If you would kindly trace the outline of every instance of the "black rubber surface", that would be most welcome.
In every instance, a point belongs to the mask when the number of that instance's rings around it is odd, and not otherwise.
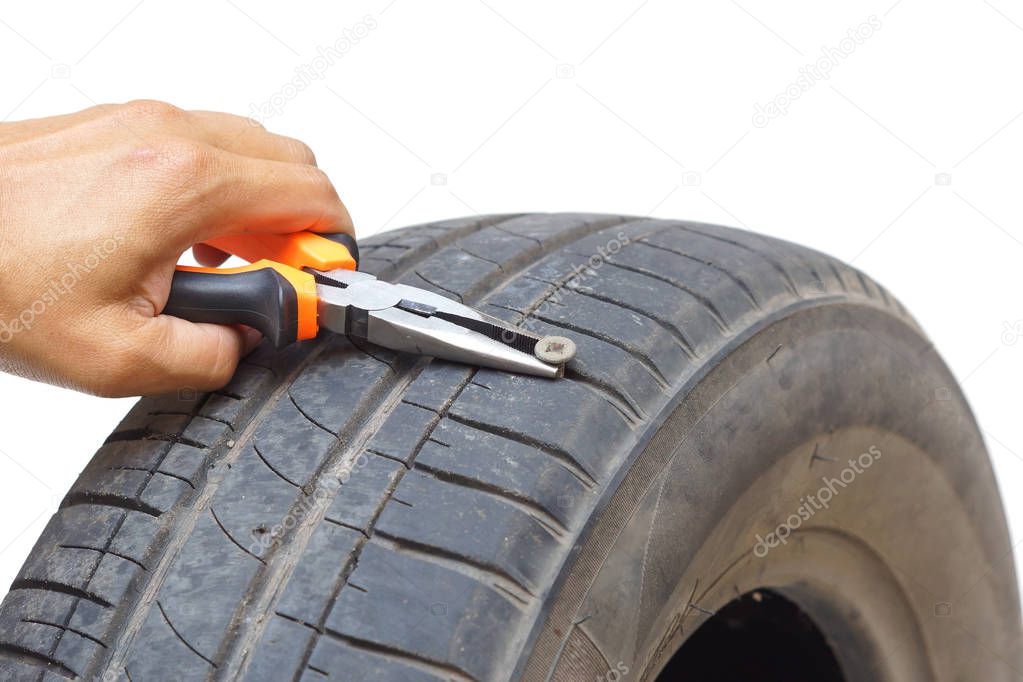
[[[562,214],[467,218],[399,230],[362,242],[361,268],[385,278],[437,291],[514,322],[528,316],[533,331],[571,336],[580,350],[565,379],[551,382],[353,346],[346,338],[326,337],[275,353],[264,346],[246,360],[223,391],[143,398],[100,448],[44,532],[0,609],[0,678],[7,679],[310,679],[370,680],[505,679],[524,666],[529,639],[545,615],[559,571],[570,561],[596,504],[620,474],[627,456],[689,376],[716,362],[729,340],[788,305],[821,296],[862,301],[902,318],[901,308],[883,289],[853,269],[810,250],[728,228],[617,216]]]

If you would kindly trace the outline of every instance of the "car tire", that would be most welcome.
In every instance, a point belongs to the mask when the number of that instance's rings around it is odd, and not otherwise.
[[[846,680],[1009,680],[1021,669],[1019,607],[1008,532],[983,440],[955,380],[914,321],[886,290],[858,271],[818,252],[745,231],[686,222],[585,214],[487,216],[438,222],[379,235],[361,243],[361,268],[385,278],[437,291],[539,332],[571,337],[579,351],[562,380],[537,379],[400,354],[327,335],[279,352],[257,348],[223,390],[142,398],[95,454],[42,534],[0,608],[0,676],[5,679],[500,680],[560,681],[686,679],[769,679],[772,666],[822,679],[826,668]],[[749,642],[777,636],[786,657],[729,643],[736,632],[756,627]],[[821,651],[801,655],[799,642],[818,642]]]

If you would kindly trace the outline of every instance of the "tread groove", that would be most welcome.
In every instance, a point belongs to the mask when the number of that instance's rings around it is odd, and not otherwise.
[[[65,678],[74,680],[79,678],[78,674],[60,662],[27,648],[7,642],[0,642],[0,654],[4,654],[5,658],[9,658],[29,666],[44,668],[48,672],[54,672]]]
[[[268,469],[282,480],[297,489],[301,489],[302,486],[291,480],[280,472],[269,462],[261,452],[256,444],[252,443],[253,450],[257,456]]]
[[[512,506],[532,517],[548,529],[553,538],[563,539],[568,529],[548,510],[534,500],[516,492],[494,485],[455,473],[417,462],[414,466],[415,469],[426,473],[432,477],[451,484],[478,491]]]
[[[842,292],[848,292],[848,288],[844,280],[834,262],[827,258],[826,262],[832,273],[837,281]]]
[[[190,480],[180,475],[160,470],[153,470],[142,467],[124,466],[117,466],[115,467],[109,467],[107,471],[136,471],[148,473],[151,475],[150,479],[157,474],[165,476],[179,480],[185,483],[194,490],[195,486]]]
[[[108,549],[103,549],[81,545],[59,543],[57,547],[65,549],[74,549],[97,552],[101,554],[108,554],[132,563],[144,570],[149,570],[141,562],[133,558],[117,552],[112,551]]]
[[[210,514],[216,524],[229,541],[249,556],[255,559],[262,564],[266,563],[263,559],[253,553],[236,540],[233,536],[226,528],[219,519],[212,505],[210,505],[209,508]]]
[[[700,258],[687,253],[643,240],[637,240],[638,243],[650,248],[657,249],[686,258],[721,273],[727,278],[738,286],[748,300],[758,311],[763,309],[748,284],[728,269],[712,261]],[[635,271],[662,279],[655,272],[640,269]],[[611,263],[620,267],[627,267],[615,263]],[[674,283],[667,279],[663,279],[667,282]]]
[[[110,443],[130,441],[158,441],[167,442],[173,444],[181,444],[205,451],[209,449],[206,445],[192,439],[183,436],[179,434],[165,434],[152,431],[146,427],[139,429],[132,429],[113,433],[104,442],[105,444]]]
[[[781,277],[786,287],[792,295],[800,298],[801,296],[791,276],[779,262],[765,249],[759,250],[741,242],[718,235],[705,233],[684,225],[678,225],[679,228],[687,232],[732,245],[736,247],[757,255],[762,258],[772,266]]]
[[[140,512],[156,518],[162,517],[162,511],[145,503],[138,499],[126,498],[112,494],[87,491],[71,492],[65,498],[60,508],[65,509],[82,505],[102,505]]]
[[[605,263],[613,268],[616,268],[670,285],[686,293],[702,305],[723,335],[731,335],[731,327],[721,314],[714,303],[707,296],[684,285],[679,282],[659,275],[652,271],[632,266],[624,265],[608,259]],[[649,245],[642,242],[637,242],[644,245]]]
[[[617,387],[610,383],[590,375],[584,374],[576,368],[570,368],[565,366],[565,378],[576,382],[599,395],[618,411],[622,413],[623,418],[633,426],[636,426],[647,419],[648,415],[636,404],[634,400]]]
[[[417,270],[413,273],[430,285],[453,296],[458,302],[462,303],[463,299],[462,295],[435,282],[425,276]]]
[[[57,592],[61,593],[91,602],[105,608],[109,608],[113,605],[99,596],[79,588],[54,581],[28,578],[18,578],[11,584],[10,591],[19,590],[43,590]]]
[[[445,416],[453,421],[487,433],[518,442],[538,450],[553,459],[588,488],[591,489],[595,487],[596,481],[592,475],[567,451],[524,434],[454,414],[449,413]]]
[[[384,645],[374,642],[345,635],[325,628],[321,633],[345,643],[354,648],[361,649],[379,655],[395,659],[405,664],[411,664],[435,675],[459,682],[478,682],[475,678],[456,667],[401,649]]]
[[[93,636],[77,629],[62,625],[37,619],[27,618],[20,618],[21,622],[46,626],[61,630],[70,632],[83,638],[92,641],[105,649],[109,648],[105,643]]]
[[[223,424],[228,427],[231,431],[235,431],[233,425],[228,421],[215,417],[204,415],[199,415],[193,412],[161,410],[157,410],[148,412],[148,416],[186,416],[191,418],[198,417]]]
[[[170,620],[159,600],[157,600],[156,605],[164,621],[173,633],[182,643],[187,648],[215,669],[218,668],[216,664],[205,656],[194,647],[183,637]]]
[[[520,595],[517,599],[520,606],[523,601],[527,604],[537,597],[532,590],[495,565],[475,560],[444,548],[398,536],[377,529],[370,541],[395,552],[405,554],[446,569],[466,575],[482,585],[495,586],[502,583],[509,592]]]
[[[292,394],[291,395],[290,386],[289,389],[286,393],[289,400],[295,408],[305,419],[318,428],[329,434],[336,439],[338,437],[336,433],[327,428],[308,415],[298,403]]]
[[[630,348],[625,344],[612,336],[594,331],[560,320],[556,320],[543,315],[534,315],[535,318],[553,326],[580,334],[611,344],[628,353],[640,363],[663,389],[669,388],[670,384],[665,376],[656,366],[650,357],[638,351]]]
[[[659,325],[673,337],[691,360],[698,360],[702,357],[695,349],[691,342],[687,339],[682,331],[672,324],[661,319],[635,306],[618,301],[602,295],[576,288],[575,293],[599,301],[622,308],[643,316]]]

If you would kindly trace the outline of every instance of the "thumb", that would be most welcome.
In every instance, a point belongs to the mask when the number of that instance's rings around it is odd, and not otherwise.
[[[149,320],[137,336],[138,342],[145,350],[142,361],[132,374],[125,389],[127,394],[141,395],[163,393],[188,388],[196,390],[211,390],[222,387],[231,379],[240,359],[257,345],[262,335],[248,327],[189,322],[169,315],[160,315]]]

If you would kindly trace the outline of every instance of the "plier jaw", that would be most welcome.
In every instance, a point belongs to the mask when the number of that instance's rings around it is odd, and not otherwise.
[[[261,331],[278,348],[316,335],[320,327],[396,351],[426,355],[462,363],[549,378],[561,377],[572,352],[560,354],[559,362],[542,361],[541,337],[433,292],[406,285],[383,282],[369,274],[355,271],[358,251],[350,235],[321,235],[301,231],[287,235],[236,236],[217,240],[212,245],[250,260],[265,258],[242,268],[224,269],[178,267],[164,313],[196,322],[245,324]],[[558,337],[560,344],[574,350],[570,341]]]

